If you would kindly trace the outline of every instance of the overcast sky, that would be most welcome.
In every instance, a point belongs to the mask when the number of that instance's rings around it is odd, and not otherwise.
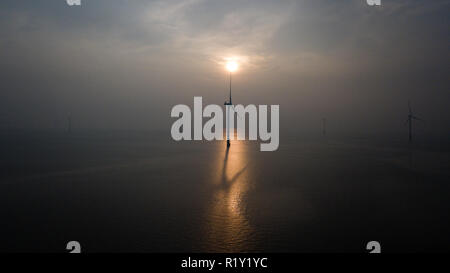
[[[236,58],[241,66],[234,78],[233,102],[247,104],[280,104],[281,127],[309,131],[320,130],[322,116],[327,118],[332,129],[346,131],[375,132],[402,131],[408,113],[407,103],[410,98],[414,112],[427,121],[418,130],[439,134],[449,134],[450,114],[450,33],[449,28],[450,0],[382,0],[382,7],[369,7],[364,0],[329,1],[321,0],[289,1],[272,0],[182,1],[82,0],[82,7],[69,7],[64,0],[39,1],[1,0],[0,5],[0,128],[53,128],[56,119],[61,123],[71,114],[75,128],[156,129],[169,131],[171,125],[170,110],[175,103],[193,105],[193,95],[203,96],[204,104],[223,104],[227,95],[227,74],[223,68],[226,58]]]

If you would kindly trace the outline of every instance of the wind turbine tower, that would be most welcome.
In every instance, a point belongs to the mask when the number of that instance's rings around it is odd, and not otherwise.
[[[409,111],[408,118],[406,122],[407,124],[408,122],[409,132],[409,142],[412,142],[412,126],[413,120],[421,120],[420,118],[413,115],[411,106],[410,101],[408,101],[408,105]]]
[[[230,143],[230,109],[233,104],[232,103],[232,95],[231,91],[232,77],[232,72],[236,71],[238,67],[237,63],[232,61],[231,61],[226,64],[226,67],[229,72],[229,99],[228,103],[227,100],[224,104],[226,108],[227,124],[227,147],[229,148],[231,144]]]

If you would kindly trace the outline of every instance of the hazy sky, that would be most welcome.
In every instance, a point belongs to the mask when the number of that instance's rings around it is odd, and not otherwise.
[[[75,128],[110,128],[171,130],[170,110],[174,104],[192,104],[194,95],[202,96],[205,104],[223,104],[227,95],[227,74],[222,66],[227,58],[237,58],[241,70],[235,75],[233,102],[247,104],[280,104],[281,127],[301,131],[320,130],[321,117],[327,117],[331,128],[336,130],[368,132],[403,131],[407,113],[407,100],[411,99],[414,112],[428,122],[417,129],[425,132],[449,134],[450,114],[450,33],[449,28],[450,0],[382,0],[382,7],[369,7],[365,0],[329,1],[232,0],[210,1],[200,0],[172,1],[82,0],[82,7],[69,7],[64,0],[39,1],[1,0],[0,5],[0,128],[52,128],[58,119],[60,124],[71,114]]]

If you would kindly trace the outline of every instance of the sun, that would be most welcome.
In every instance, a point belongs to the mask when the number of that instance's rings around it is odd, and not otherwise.
[[[233,61],[228,61],[226,64],[226,69],[230,72],[234,72],[238,69],[238,65],[237,62]]]

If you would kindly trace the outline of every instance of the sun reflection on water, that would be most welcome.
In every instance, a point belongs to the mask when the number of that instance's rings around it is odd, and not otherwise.
[[[223,145],[223,150],[218,151],[217,158],[217,169],[218,171],[212,180],[213,186],[213,196],[206,216],[205,237],[204,247],[209,251],[216,252],[234,252],[251,251],[254,247],[254,231],[249,223],[246,210],[247,206],[246,199],[248,192],[251,187],[251,183],[248,168],[248,147],[244,141],[234,141],[230,149],[226,149],[226,144]]]

